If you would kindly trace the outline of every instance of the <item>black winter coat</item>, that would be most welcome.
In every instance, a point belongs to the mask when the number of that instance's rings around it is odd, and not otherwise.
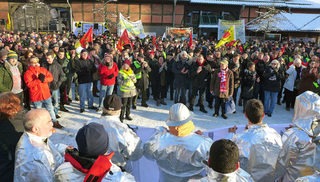
[[[17,132],[12,124],[9,120],[5,119],[1,119],[0,122],[0,139],[1,137],[0,144],[0,181],[7,182],[13,181],[14,167],[15,153],[15,149],[18,142],[22,134],[21,132]]]
[[[151,71],[151,69],[149,65],[149,63],[147,67],[143,67],[141,63],[139,61],[135,61],[132,65],[131,67],[133,71],[136,75],[141,72],[141,78],[136,80],[138,81],[135,84],[136,88],[139,89],[146,90],[149,86],[149,75],[148,75]]]
[[[172,72],[174,73],[175,77],[174,84],[174,88],[186,88],[186,85],[188,73],[186,74],[182,74],[181,71],[184,68],[189,70],[189,65],[187,64],[187,60],[185,61],[183,61],[179,59],[174,62],[172,66]]]
[[[61,85],[62,83],[65,79],[65,74],[62,69],[62,67],[55,59],[52,64],[46,63],[48,62],[43,63],[43,65],[42,66],[48,70],[52,75],[53,77],[53,81],[49,83],[50,90],[52,91],[58,89]]]
[[[82,58],[80,59],[75,60],[75,69],[78,76],[78,83],[81,84],[93,82],[93,73],[96,72],[96,68],[94,62],[92,60],[88,59],[84,60]]]
[[[210,66],[207,61],[203,63],[205,64],[203,65],[202,66],[202,71],[198,73],[197,72],[198,67],[200,67],[200,65],[196,62],[192,63],[190,70],[190,77],[192,81],[192,87],[195,89],[205,88],[207,85],[208,80],[210,76],[211,67]]]
[[[258,62],[256,62],[255,67],[258,77],[260,77],[260,80],[263,81],[263,74],[266,68],[267,68],[267,64],[262,60],[258,60]]]
[[[282,73],[277,70],[277,71],[271,68],[272,67],[267,67],[267,68],[263,75],[264,81],[264,90],[272,92],[279,92],[281,88],[281,81],[283,78]]]
[[[243,73],[242,82],[242,97],[245,99],[252,99],[254,96],[254,87],[256,79],[256,78],[253,77],[257,76],[256,73],[257,72],[251,72],[247,69],[245,69]]]

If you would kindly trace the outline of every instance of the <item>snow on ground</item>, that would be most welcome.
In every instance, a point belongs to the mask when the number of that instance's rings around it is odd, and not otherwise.
[[[86,109],[85,113],[80,113],[79,101],[73,101],[70,105],[66,105],[66,108],[71,112],[67,113],[58,111],[62,117],[58,120],[65,128],[62,130],[57,129],[56,133],[52,135],[51,140],[55,143],[64,143],[64,144],[76,146],[75,136],[79,128],[81,128],[85,123],[85,122],[94,118],[99,118],[102,113],[98,113],[94,110],[90,110]],[[148,108],[142,107],[140,104],[140,98],[137,102],[137,109],[135,110],[131,109],[131,116],[133,119],[132,121],[124,120],[127,124],[154,128],[160,126],[166,126],[165,122],[168,117],[169,109],[174,103],[168,99],[165,98],[166,106],[162,105],[159,107],[156,106],[156,102],[150,98],[148,102],[149,106]],[[242,112],[242,107],[236,106],[237,112],[234,114],[227,114],[228,118],[229,119],[225,120],[220,116],[214,119],[213,114],[214,110],[207,107],[207,103],[205,102],[207,112],[207,115],[199,111],[199,107],[194,106],[194,113],[193,120],[196,130],[200,130],[204,131],[219,128],[243,124],[247,124],[247,120]],[[270,124],[281,124],[290,123],[293,115],[293,108],[290,112],[285,110],[284,103],[280,106],[276,104],[275,109],[271,117],[265,116],[263,122]],[[95,98],[95,106],[98,106],[98,98]]]

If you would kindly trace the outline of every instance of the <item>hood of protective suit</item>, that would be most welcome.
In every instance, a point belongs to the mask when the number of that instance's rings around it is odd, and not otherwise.
[[[292,122],[293,123],[299,128],[303,130],[305,132],[310,136],[316,137],[320,135],[319,123],[320,115],[320,97],[316,94],[310,91],[306,91],[297,97],[296,100],[294,110],[294,114]]]

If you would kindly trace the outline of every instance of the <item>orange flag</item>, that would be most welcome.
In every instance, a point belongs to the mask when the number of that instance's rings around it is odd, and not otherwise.
[[[91,27],[88,32],[84,35],[80,41],[81,44],[83,48],[85,48],[87,43],[89,42],[93,42],[93,31],[92,27]]]
[[[124,45],[130,44],[131,46],[131,43],[126,29],[125,29],[121,36],[119,42],[118,40],[117,49],[120,51],[122,51]]]

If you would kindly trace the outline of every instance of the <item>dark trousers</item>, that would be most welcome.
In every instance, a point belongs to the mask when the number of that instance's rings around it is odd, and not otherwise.
[[[255,83],[255,87],[254,96],[255,99],[259,99],[263,104],[264,102],[264,87],[262,82],[258,82],[260,83]]]
[[[132,105],[136,106],[136,102],[139,95],[141,92],[142,98],[141,103],[146,103],[147,99],[148,101],[147,89],[143,90],[138,88],[136,89],[137,93],[136,96],[135,96],[131,99],[132,101]]]
[[[236,103],[237,100],[237,95],[239,87],[235,88],[237,87],[234,87],[233,95],[233,99],[236,104],[237,102]]]
[[[214,104],[215,110],[215,114],[219,114],[219,110],[221,106],[222,112],[222,114],[225,114],[226,113],[225,108],[226,100],[228,100],[224,98],[220,98],[216,96],[215,97],[215,106]]]
[[[199,92],[199,95],[198,102],[200,106],[204,106],[203,99],[204,101],[204,96],[206,89],[204,88],[192,88],[192,91],[190,101],[189,99],[190,106],[193,106],[197,95]]]
[[[125,98],[121,98],[122,102],[121,112],[120,117],[121,118],[123,119],[124,117],[124,115],[129,116],[130,114],[130,110],[132,99],[132,97],[129,97]]]
[[[289,107],[293,108],[294,106],[296,97],[298,92],[297,90],[291,91],[287,89],[286,88],[284,92],[285,94],[286,108],[291,108]]]
[[[67,101],[67,81],[63,82],[59,88],[60,96],[60,105],[64,105]]]
[[[152,84],[153,96],[155,100],[157,100],[166,98],[166,86],[161,86],[160,83],[156,84],[158,83],[154,83]]]
[[[169,91],[170,95],[170,100],[173,100],[174,94],[174,80],[172,79],[168,79],[167,82],[167,90],[171,90]]]
[[[212,106],[213,104],[214,97],[212,93],[210,91],[210,80],[207,84],[206,91],[206,101],[208,102],[209,106]]]
[[[30,103],[29,88],[28,88],[26,89],[25,89],[23,93],[24,95],[23,99],[24,105],[25,108],[29,110],[31,109]]]

